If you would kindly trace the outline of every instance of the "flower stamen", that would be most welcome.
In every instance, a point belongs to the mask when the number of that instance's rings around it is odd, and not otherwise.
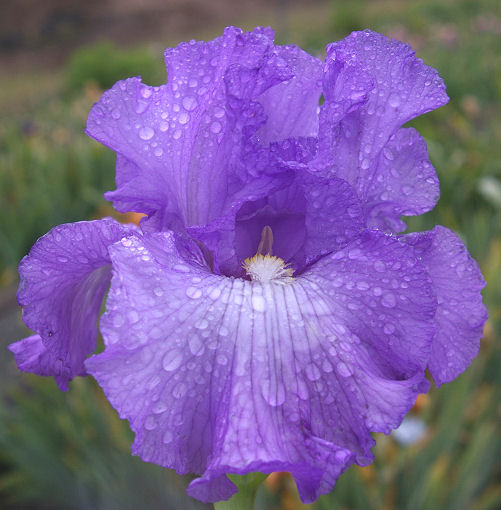
[[[252,281],[263,283],[268,283],[272,281],[283,284],[292,282],[294,270],[280,258],[272,255],[273,237],[273,233],[271,227],[267,225],[262,229],[261,238],[256,255],[250,258],[245,259],[243,263],[243,267]]]

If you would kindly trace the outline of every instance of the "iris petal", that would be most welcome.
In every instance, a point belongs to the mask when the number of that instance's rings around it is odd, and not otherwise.
[[[206,224],[222,215],[234,202],[233,194],[248,184],[255,167],[242,165],[242,152],[252,136],[267,120],[263,108],[255,99],[269,88],[293,77],[289,65],[275,53],[270,32],[259,29],[246,33],[230,26],[222,36],[210,42],[183,43],[165,53],[169,79],[168,83],[159,87],[148,87],[138,77],[119,82],[103,96],[90,112],[86,133],[116,151],[120,157],[117,163],[117,190],[106,195],[119,210],[131,209],[153,215],[160,228],[173,228],[178,223],[186,227]],[[260,186],[257,178],[256,195]]]
[[[69,382],[75,375],[86,375],[83,361],[96,348],[97,320],[103,297],[111,277],[111,271],[108,247],[123,237],[129,235],[133,231],[111,219],[60,225],[38,240],[29,253],[21,262],[19,268],[21,280],[17,296],[19,303],[23,308],[23,319],[27,326],[39,334],[10,345],[10,350],[14,353],[20,369],[42,375],[53,375],[61,389],[66,390]]]
[[[487,311],[482,302],[481,289],[486,285],[477,263],[472,259],[463,243],[454,233],[442,226],[437,226],[431,231],[406,235],[402,238],[412,245],[427,269],[438,299],[436,318],[438,329],[432,345],[432,353],[429,364],[430,371],[437,386],[453,380],[468,367],[478,352],[483,331],[483,327],[487,319]]]
[[[372,220],[372,225],[396,225],[402,229],[399,219],[404,207],[402,203],[391,205],[382,191],[378,197],[374,195],[374,184],[386,191],[398,193],[404,189],[408,190],[409,202],[423,200],[417,209],[419,214],[432,207],[437,199],[437,181],[430,166],[425,168],[428,177],[409,186],[409,177],[416,176],[427,160],[425,147],[418,137],[407,132],[414,146],[403,150],[402,143],[406,136],[405,131],[397,131],[405,122],[445,104],[448,100],[443,82],[436,71],[423,63],[407,45],[370,31],[352,33],[347,39],[328,45],[324,86],[325,101],[320,118],[320,142],[321,150],[318,162],[355,186],[362,202],[370,202],[370,207],[377,209],[378,217]],[[393,161],[383,159],[382,153],[393,154],[396,144],[399,154]],[[405,159],[405,172],[400,176],[402,159]]]
[[[226,473],[292,471],[304,501],[311,501],[330,490],[339,474],[354,461],[364,464],[371,460],[372,431],[390,432],[412,406],[418,392],[427,387],[424,375],[433,336],[436,302],[423,266],[417,262],[412,248],[379,232],[367,232],[333,255],[323,258],[291,283],[264,284],[214,275],[198,263],[181,254],[172,233],[128,238],[110,249],[115,272],[108,300],[108,309],[101,321],[106,351],[87,360],[86,367],[95,377],[122,418],[127,418],[136,434],[133,451],[145,460],[186,472],[202,474],[202,478],[194,482],[189,491],[204,501],[230,497],[235,488],[220,478]]]

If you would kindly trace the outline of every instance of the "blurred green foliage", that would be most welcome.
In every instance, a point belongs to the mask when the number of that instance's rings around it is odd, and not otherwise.
[[[147,48],[127,49],[119,49],[111,43],[106,41],[81,48],[73,54],[65,70],[65,81],[67,89],[72,92],[80,92],[87,83],[92,81],[102,90],[110,88],[116,81],[130,77],[140,75],[145,83],[156,85],[165,80],[166,72],[160,55],[154,55]]]
[[[439,223],[458,231],[479,263],[488,282],[484,295],[490,313],[481,352],[471,367],[457,381],[431,391],[425,402],[413,412],[426,424],[427,433],[419,443],[404,448],[394,438],[379,435],[374,465],[364,468],[353,467],[341,477],[333,493],[320,498],[313,508],[335,510],[498,510],[501,506],[501,438],[498,430],[501,417],[501,333],[501,59],[501,5],[498,0],[426,0],[405,2],[394,0],[335,0],[312,29],[304,20],[306,12],[289,22],[299,27],[288,42],[300,43],[311,51],[319,51],[329,42],[346,36],[351,30],[367,27],[411,43],[419,56],[438,70],[446,82],[451,100],[448,106],[411,122],[427,140],[430,154],[441,181],[442,197],[437,207],[428,214],[408,220],[410,230],[425,230]],[[81,49],[62,72],[50,78],[30,75],[21,84],[6,76],[0,78],[0,107],[8,116],[0,125],[0,285],[15,280],[15,266],[37,237],[59,223],[103,216],[111,211],[102,198],[102,192],[113,188],[114,154],[83,135],[86,114],[103,89],[124,77],[140,74],[146,83],[157,84],[164,78],[163,62],[152,58],[146,50],[120,51],[111,45],[103,44]],[[10,509],[143,509],[201,507],[180,493],[182,483],[176,475],[129,456],[131,433],[106,402],[99,388],[90,380],[73,381],[67,394],[60,394],[53,382],[23,375],[23,385],[3,388],[0,403],[0,507]],[[290,478],[280,478],[261,488],[255,509],[302,509]]]

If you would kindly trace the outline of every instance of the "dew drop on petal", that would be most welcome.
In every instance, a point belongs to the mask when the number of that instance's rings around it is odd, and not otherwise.
[[[187,96],[183,98],[182,103],[184,108],[188,111],[193,111],[197,106],[197,100],[195,97],[191,96]]]
[[[141,128],[139,132],[139,136],[141,139],[146,141],[147,140],[151,139],[154,135],[154,130],[151,128],[146,126],[146,127]]]
[[[391,293],[387,292],[389,293],[384,294],[381,300],[381,304],[385,307],[389,308],[393,308],[396,304],[396,300],[395,296]]]
[[[383,329],[384,333],[389,335],[393,333],[395,331],[395,327],[394,325],[390,323],[386,323]]]
[[[228,361],[227,357],[223,354],[218,354],[216,357],[216,361],[219,365],[223,365],[223,366],[227,364],[228,362]]]
[[[216,134],[220,132],[222,128],[221,123],[217,121],[214,121],[211,125],[210,129],[212,133]]]
[[[200,338],[196,335],[194,335],[189,338],[188,342],[191,353],[195,356],[199,356],[203,354],[205,348],[203,343]]]
[[[221,293],[221,291],[219,288],[215,287],[210,291],[209,296],[211,299],[216,300],[220,297]]]
[[[349,367],[343,362],[340,362],[336,365],[337,371],[342,377],[348,377],[353,374],[352,373]]]
[[[315,381],[319,379],[321,375],[321,373],[319,369],[316,365],[312,364],[310,364],[306,367],[305,371],[307,378],[312,381]]]
[[[202,296],[202,292],[199,288],[191,286],[186,289],[186,295],[192,299],[198,299]]]
[[[169,444],[173,439],[173,435],[171,431],[170,430],[166,430],[162,438],[162,442],[165,444]]]
[[[323,365],[322,363],[322,368],[324,371],[324,372],[328,373],[332,372],[333,368],[331,364],[328,360],[324,360]]]
[[[263,397],[270,406],[276,407],[282,405],[285,401],[285,389],[283,385],[280,381],[275,381],[268,379],[263,379],[261,385],[261,389]]]
[[[399,95],[397,94],[391,94],[388,99],[388,101],[389,105],[393,108],[397,108],[401,103],[401,99]]]
[[[358,281],[356,285],[359,290],[365,290],[369,289],[369,284],[367,282],[363,281]]]
[[[150,415],[150,416],[147,417],[144,424],[145,429],[150,431],[155,429],[157,426],[157,422],[155,417]]]
[[[190,117],[188,113],[184,112],[182,112],[181,114],[180,112],[178,119],[179,123],[183,125],[187,123],[189,121]]]
[[[179,399],[186,395],[188,387],[187,387],[186,383],[182,382],[179,382],[173,389],[172,393],[174,398]]]
[[[254,310],[259,312],[263,312],[265,309],[265,302],[263,296],[257,295],[253,295],[252,298],[252,305]]]
[[[181,365],[183,359],[182,352],[175,350],[169,350],[164,356],[162,362],[163,369],[167,371],[172,371],[176,369]]]
[[[166,411],[168,408],[167,404],[164,402],[160,401],[156,403],[155,404],[152,409],[153,413],[158,414],[160,414]]]

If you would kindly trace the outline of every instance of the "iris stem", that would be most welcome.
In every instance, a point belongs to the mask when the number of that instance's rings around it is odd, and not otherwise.
[[[251,473],[244,476],[228,475],[228,477],[238,486],[238,492],[232,496],[229,500],[224,501],[220,501],[214,504],[214,510],[253,510],[257,491],[260,485],[268,475],[256,472],[258,473]]]

